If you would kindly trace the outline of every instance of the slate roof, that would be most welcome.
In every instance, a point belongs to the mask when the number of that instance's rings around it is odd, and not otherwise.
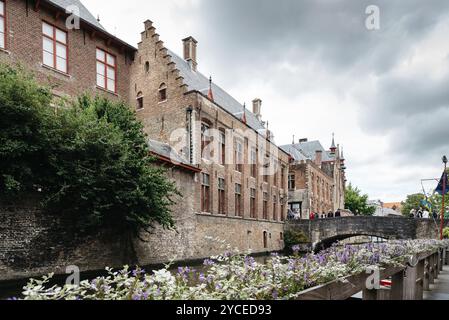
[[[105,31],[106,31],[104,28],[90,12],[82,3],[81,1],[77,0],[46,0],[49,2],[56,6],[57,6],[65,10],[68,6],[72,6],[74,5],[78,7],[79,7],[80,13],[80,18],[85,21],[94,26]]]
[[[306,142],[302,142],[297,144],[293,144],[282,146],[281,147],[284,151],[288,153],[297,161],[301,161],[310,160],[314,161],[316,157],[316,151],[322,151],[322,161],[325,162],[335,161],[336,157],[330,153],[330,151],[324,149],[324,148],[319,141],[310,141]]]
[[[193,90],[200,92],[206,96],[209,90],[209,78],[198,71],[193,71],[189,63],[172,51],[168,50],[173,62],[175,63],[180,72],[180,75],[184,78],[184,82],[188,87],[188,91]],[[241,120],[242,118],[244,106],[224,90],[212,82],[212,87],[214,98],[214,102],[226,111]],[[264,134],[266,130],[262,122],[258,120],[256,116],[251,111],[247,109],[246,112],[247,125],[261,134]]]
[[[191,166],[191,164],[185,159],[176,152],[170,145],[152,139],[148,139],[148,144],[150,151],[167,159],[169,159],[173,162],[176,163],[185,164],[183,165]]]

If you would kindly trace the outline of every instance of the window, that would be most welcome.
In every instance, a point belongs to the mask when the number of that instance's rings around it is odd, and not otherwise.
[[[235,215],[241,217],[243,217],[242,199],[242,187],[240,184],[236,184],[235,187]]]
[[[270,157],[267,153],[265,156],[265,160],[264,167],[265,168],[264,172],[263,181],[266,183],[268,183],[269,170],[270,166]]]
[[[284,222],[285,220],[285,206],[282,202],[281,207],[281,211],[280,218],[281,222]]]
[[[203,122],[201,125],[201,157],[204,159],[210,159],[209,149],[208,151],[207,148],[209,145],[211,141],[210,132],[210,126],[206,123]]]
[[[97,64],[97,85],[99,87],[115,93],[116,91],[116,74],[117,72],[116,57],[102,50],[97,48],[96,54]]]
[[[268,247],[268,234],[265,230],[263,233],[263,240],[264,248],[267,249]]]
[[[277,221],[278,220],[277,213],[277,196],[273,196],[273,221]]]
[[[263,195],[263,218],[264,220],[268,220],[268,193],[265,192]]]
[[[290,190],[294,190],[296,189],[295,182],[295,176],[294,174],[290,174],[288,178],[288,189]]]
[[[273,159],[274,168],[275,172],[274,174],[273,185],[276,186],[278,185],[278,163],[277,161]]]
[[[210,176],[207,174],[203,173],[202,175],[202,179],[201,198],[201,208],[202,212],[210,212]]]
[[[163,102],[167,100],[167,87],[165,83],[162,83],[159,88],[159,102]]]
[[[243,161],[244,163],[243,156],[244,152],[243,151],[243,144],[240,140],[236,139],[235,146],[235,154],[236,168],[235,166],[236,171],[241,172],[243,172]]]
[[[68,58],[67,37],[67,33],[47,23],[43,22],[42,28],[43,36],[43,64],[47,66],[62,72],[67,73],[68,71]]]
[[[6,14],[5,3],[4,1],[0,1],[0,48],[5,49],[6,45]]]
[[[258,218],[257,217],[256,212],[256,189],[252,188],[251,187],[250,194],[250,217],[254,219]]]
[[[138,110],[142,110],[144,107],[143,100],[143,96],[142,92],[139,92],[137,96],[137,104],[136,109]]]
[[[149,73],[150,69],[150,63],[147,61],[145,64],[145,72],[148,73]]]
[[[285,187],[285,172],[286,170],[284,166],[282,166],[281,173],[281,188],[284,189]]]
[[[256,178],[257,176],[257,150],[256,148],[252,148],[251,151],[251,177]]]
[[[218,197],[219,195],[218,202],[218,213],[222,215],[225,215],[226,213],[225,204],[226,206],[225,199],[225,180],[221,178],[219,178],[218,183]]]
[[[225,165],[226,163],[226,134],[224,130],[220,130],[219,135],[219,160],[221,165]]]

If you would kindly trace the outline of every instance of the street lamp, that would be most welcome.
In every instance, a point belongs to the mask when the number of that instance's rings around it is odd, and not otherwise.
[[[444,220],[445,218],[445,200],[447,176],[447,168],[448,158],[445,156],[444,155],[442,159],[444,166],[443,180],[442,201],[441,220],[440,237],[442,241],[443,239]]]

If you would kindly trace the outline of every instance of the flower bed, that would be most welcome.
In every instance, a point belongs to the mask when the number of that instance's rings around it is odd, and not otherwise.
[[[423,240],[397,241],[380,244],[369,244],[361,246],[335,246],[316,255],[312,254],[302,257],[295,255],[288,257],[273,256],[267,264],[259,264],[250,256],[229,253],[203,261],[207,271],[202,273],[190,268],[179,268],[176,274],[170,272],[167,268],[147,274],[141,269],[130,270],[129,266],[120,271],[107,270],[109,274],[107,277],[100,277],[90,281],[83,281],[79,286],[47,287],[52,275],[39,280],[31,280],[24,290],[24,297],[28,300],[75,300],[79,299],[98,300],[247,300],[297,299],[304,290],[339,279],[364,272],[368,266],[393,267],[404,267],[411,256],[449,246],[449,241]]]

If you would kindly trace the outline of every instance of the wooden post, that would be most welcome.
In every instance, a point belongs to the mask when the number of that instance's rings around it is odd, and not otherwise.
[[[435,253],[434,256],[434,279],[438,279],[439,273],[439,253]]]
[[[369,301],[372,300],[377,300],[377,297],[378,293],[376,292],[379,290],[372,289],[374,290],[369,290],[365,288],[364,287],[363,294],[363,300]]]
[[[433,284],[435,283],[435,279],[434,277],[435,273],[434,268],[434,255],[432,255],[428,258],[429,264],[429,284]]]
[[[372,290],[364,289],[363,292],[363,300],[368,301],[378,300],[381,301],[386,301],[391,299],[391,295],[392,291],[390,289],[386,288],[381,288],[378,290]]]
[[[406,275],[404,279],[404,300],[415,300],[417,295],[416,284],[418,272],[418,266],[413,267],[409,266],[408,266],[406,270]]]
[[[429,258],[427,258],[424,260],[425,266],[424,264],[424,269],[423,286],[423,290],[428,291],[430,291],[430,265]]]
[[[439,252],[439,272],[442,272],[444,268],[444,264],[445,256],[444,258],[445,249],[440,249]]]
[[[423,288],[424,282],[424,269],[425,261],[423,260],[421,260],[416,267],[417,269],[416,271],[417,273],[415,294],[415,300],[423,300],[424,286]]]
[[[445,249],[446,255],[445,265],[449,265],[449,248],[447,248]]]
[[[392,276],[392,281],[391,294],[390,299],[393,300],[403,300],[404,298],[404,271],[402,271]]]

